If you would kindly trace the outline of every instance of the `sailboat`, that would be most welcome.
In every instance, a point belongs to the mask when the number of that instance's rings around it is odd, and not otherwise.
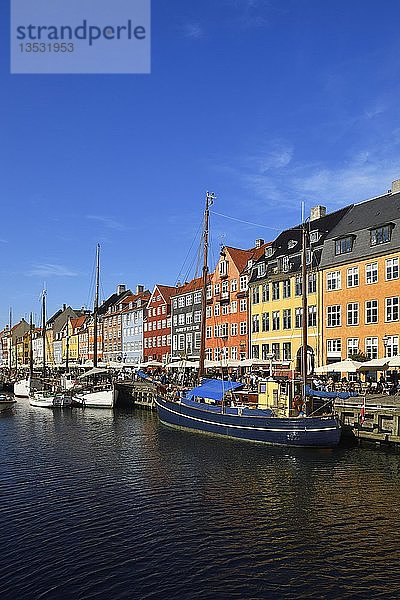
[[[42,383],[43,389],[39,390],[31,390],[29,396],[29,404],[34,407],[45,408],[68,407],[72,406],[72,398],[54,389],[46,389],[47,382],[46,381],[46,291],[43,289],[42,298],[42,344],[43,360]]]
[[[83,384],[83,388],[75,391],[72,388],[73,397],[86,408],[114,408],[117,398],[118,392],[107,370],[98,368],[98,321],[99,299],[100,256],[100,244],[96,245],[96,278],[95,297],[93,315],[93,368],[79,377]]]
[[[204,248],[202,287],[203,300],[202,307],[201,337],[199,374],[200,384],[180,398],[171,398],[165,393],[157,393],[155,403],[160,422],[170,426],[230,438],[276,445],[307,447],[334,447],[339,443],[341,431],[340,425],[335,415],[319,416],[314,415],[306,416],[288,417],[275,416],[272,410],[228,405],[234,397],[235,389],[239,389],[241,384],[224,380],[205,379],[201,380],[204,374],[206,310],[206,289],[208,269],[208,244],[209,210],[216,196],[207,192],[205,209],[203,234]],[[303,382],[302,389],[304,404],[307,380],[307,327],[306,320],[304,318],[302,368]],[[306,233],[303,225],[303,295],[307,293],[304,283],[306,276]],[[303,298],[303,308],[307,306],[305,298]]]

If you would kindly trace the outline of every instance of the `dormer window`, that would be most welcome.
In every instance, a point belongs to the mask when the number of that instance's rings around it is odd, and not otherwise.
[[[373,246],[385,243],[390,242],[391,236],[392,225],[390,224],[375,228],[370,230],[370,242],[371,246]]]
[[[219,263],[219,272],[220,276],[224,276],[228,274],[228,261],[225,260],[221,260]]]
[[[247,266],[250,270],[253,265],[253,261],[254,263],[253,259],[250,259],[249,261],[248,259]]]
[[[263,277],[265,275],[266,271],[266,266],[264,262],[258,264],[258,277]]]
[[[282,269],[285,273],[286,272],[288,271],[290,267],[290,263],[289,258],[288,256],[284,256],[282,260]]]
[[[352,252],[353,246],[354,236],[348,236],[347,237],[341,238],[335,241],[335,255],[339,255]]]
[[[265,250],[265,255],[267,258],[272,257],[274,250],[272,246],[267,246]]]
[[[298,243],[297,241],[292,239],[293,240],[289,240],[288,245],[288,249],[290,249],[294,248],[297,244]]]
[[[310,232],[310,242],[313,243],[314,243],[318,242],[321,236],[319,231],[317,230],[315,230]]]

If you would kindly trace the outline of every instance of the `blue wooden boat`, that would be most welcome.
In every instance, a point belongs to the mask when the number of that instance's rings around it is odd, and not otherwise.
[[[155,403],[160,421],[169,426],[248,441],[277,445],[307,447],[334,447],[339,443],[341,432],[340,424],[335,416],[275,417],[271,410],[242,407],[231,407],[224,404],[223,399],[226,392],[236,389],[241,384],[220,380],[205,380],[203,384],[193,389],[183,398],[176,400],[157,395]]]

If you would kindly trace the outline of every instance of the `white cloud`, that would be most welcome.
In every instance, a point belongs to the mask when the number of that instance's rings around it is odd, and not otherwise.
[[[195,39],[199,39],[203,37],[204,33],[204,31],[202,27],[199,23],[185,23],[181,28],[184,37]]]
[[[86,218],[90,220],[97,221],[106,227],[111,229],[118,230],[127,230],[126,226],[112,218],[104,216],[98,215],[87,215]]]
[[[31,276],[50,277],[56,276],[57,277],[74,277],[78,275],[76,272],[74,272],[67,267],[62,265],[58,265],[47,263],[34,265],[27,275]]]

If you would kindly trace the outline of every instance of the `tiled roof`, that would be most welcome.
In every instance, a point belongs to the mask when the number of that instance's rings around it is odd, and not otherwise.
[[[157,288],[164,299],[167,304],[172,296],[177,294],[176,293],[177,288],[175,287],[156,284],[155,289],[154,287],[153,293],[154,295],[154,290]]]
[[[86,319],[86,316],[84,315],[77,318],[71,319],[71,325],[73,329],[75,329],[81,327],[84,323]]]
[[[263,244],[258,248],[255,247],[247,250],[244,250],[227,246],[224,247],[228,252],[235,265],[239,272],[243,272],[249,260],[256,260],[262,256],[263,256],[266,247],[270,246],[272,242],[268,242]]]

